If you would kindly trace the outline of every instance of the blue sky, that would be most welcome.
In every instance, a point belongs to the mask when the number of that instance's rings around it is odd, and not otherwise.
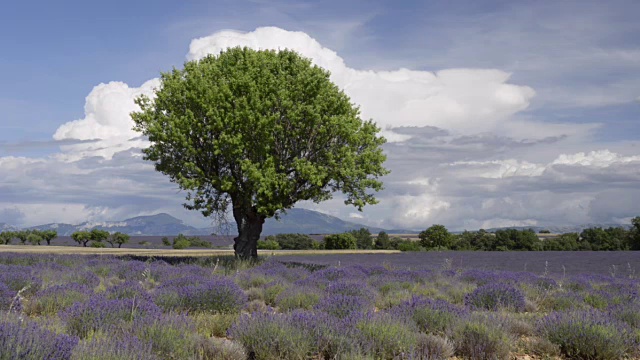
[[[130,126],[125,116],[133,95],[150,91],[160,72],[220,49],[224,36],[233,44],[291,47],[332,70],[334,80],[363,108],[363,115],[378,120],[390,142],[386,145],[391,171],[379,205],[359,213],[342,205],[340,197],[321,205],[300,205],[375,226],[425,228],[436,222],[457,229],[512,225],[535,225],[598,222],[624,222],[640,213],[636,199],[640,202],[640,26],[637,21],[640,5],[637,1],[564,1],[516,2],[504,1],[398,2],[386,1],[314,1],[162,1],[60,2],[28,1],[8,3],[0,16],[0,221],[24,226],[47,222],[101,221],[165,211],[196,225],[205,225],[207,220],[179,208],[183,195],[136,156],[142,144],[128,141]],[[139,186],[152,184],[149,194],[140,195]],[[189,48],[197,38],[204,38],[200,49]],[[333,51],[343,63],[326,60]],[[120,185],[111,189],[100,181]]]

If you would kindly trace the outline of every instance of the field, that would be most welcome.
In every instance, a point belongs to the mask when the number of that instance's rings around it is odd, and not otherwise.
[[[638,254],[630,252],[505,252],[443,252],[372,254],[278,255],[273,251],[262,252],[266,259],[258,264],[239,263],[219,250],[158,250],[162,255],[144,256],[145,249],[93,249],[76,247],[12,246],[0,249],[0,359],[392,359],[535,359],[552,358],[607,359],[639,358],[640,354],[640,283]],[[31,251],[48,248],[50,254],[16,253],[8,250]],[[209,251],[211,256],[172,256]],[[102,255],[82,254],[87,251],[110,251]]]

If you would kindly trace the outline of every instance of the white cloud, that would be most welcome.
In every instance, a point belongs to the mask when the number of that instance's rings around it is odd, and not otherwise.
[[[510,116],[527,108],[535,93],[530,87],[507,84],[510,74],[496,69],[450,69],[433,72],[402,69],[391,71],[366,71],[349,68],[341,57],[333,51],[326,48],[305,33],[287,31],[272,27],[264,27],[251,32],[222,31],[209,36],[193,40],[187,58],[191,60],[197,60],[209,54],[217,54],[228,47],[245,46],[255,49],[292,49],[311,59],[317,65],[330,71],[332,80],[346,92],[356,104],[360,105],[363,118],[373,118],[384,130],[405,126],[434,126],[462,133],[489,131],[510,120]],[[406,140],[407,134],[399,139],[391,137],[391,140]]]
[[[452,167],[463,167],[468,170],[467,175],[471,175],[486,178],[494,178],[496,179],[517,176],[541,176],[546,167],[540,165],[531,163],[524,161],[521,162],[514,159],[506,159],[508,160],[476,161],[457,161],[448,165]]]
[[[62,146],[63,154],[59,154],[60,158],[66,160],[73,160],[89,156],[99,156],[109,159],[117,152],[134,147],[144,147],[147,142],[140,140],[130,141],[140,135],[132,129],[133,123],[129,114],[140,109],[133,101],[140,95],[153,96],[153,89],[159,86],[159,79],[153,79],[146,82],[139,87],[131,87],[122,82],[113,82],[97,85],[86,98],[85,107],[85,118],[65,123],[59,127],[53,136],[54,140],[97,140],[93,142]]]
[[[622,156],[616,153],[611,152],[605,148],[604,150],[592,151],[588,153],[581,152],[573,154],[562,154],[555,160],[550,165],[569,165],[601,168],[605,168],[615,164],[621,164],[633,162],[640,162],[640,156]]]

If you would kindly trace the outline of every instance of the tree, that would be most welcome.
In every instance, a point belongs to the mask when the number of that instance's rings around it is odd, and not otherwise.
[[[90,235],[90,240],[94,242],[95,243],[102,243],[102,241],[107,240],[109,237],[109,232],[95,228],[91,230]]]
[[[109,235],[107,241],[113,248],[117,244],[119,249],[124,244],[128,243],[130,239],[130,235],[119,232],[115,232],[115,233]]]
[[[629,248],[632,250],[640,250],[640,217],[636,217],[632,219],[632,227],[630,231],[629,232],[628,240],[629,244]]]
[[[30,231],[26,230],[22,230],[14,233],[14,236],[19,239],[19,240],[22,245],[26,244],[28,236],[30,233]]]
[[[257,244],[266,218],[274,217],[303,200],[318,202],[330,199],[336,190],[346,194],[345,202],[361,210],[364,205],[377,203],[373,192],[382,189],[382,182],[377,179],[388,172],[382,165],[386,158],[380,146],[385,142],[374,122],[360,119],[358,107],[354,106],[346,94],[330,81],[328,72],[293,51],[257,51],[246,48],[231,48],[217,55],[185,63],[184,68],[161,74],[161,83],[153,99],[142,96],[135,100],[142,110],[131,114],[136,130],[148,137],[151,145],[143,150],[144,159],[154,162],[156,170],[166,175],[187,193],[185,207],[223,220],[229,210],[237,224],[238,235],[234,240],[235,255],[242,258],[257,257]]]
[[[348,231],[356,238],[357,248],[360,249],[371,249],[373,246],[373,238],[370,232],[367,228],[361,228],[358,230],[354,230]]]
[[[41,243],[43,239],[41,235],[39,233],[35,232],[29,232],[27,236],[27,241],[33,245],[41,245]]]
[[[51,245],[51,241],[57,237],[58,235],[56,230],[45,230],[40,232],[40,236],[45,240],[48,246]]]
[[[357,249],[357,243],[355,237],[350,233],[342,233],[340,234],[335,234],[329,235],[324,238],[325,249],[339,250],[348,249]]]
[[[280,249],[289,250],[306,250],[313,249],[315,240],[309,236],[304,234],[278,234],[274,236],[272,235],[266,237],[265,241],[274,241],[278,244]]]
[[[86,247],[88,242],[91,241],[91,233],[87,231],[78,231],[71,234],[72,239],[80,245],[81,244],[85,247]]]
[[[14,232],[6,231],[8,232],[1,232],[0,235],[0,245],[9,245],[14,237],[15,236]]]
[[[433,225],[419,234],[420,244],[425,248],[445,247],[448,248],[451,243],[451,235],[448,231],[445,226],[441,225]]]
[[[387,249],[391,248],[391,242],[389,236],[386,232],[382,231],[380,231],[377,237],[376,237],[374,245],[375,249]]]

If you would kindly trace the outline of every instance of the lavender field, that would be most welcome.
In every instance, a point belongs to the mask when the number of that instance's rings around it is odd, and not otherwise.
[[[0,254],[0,359],[453,359],[571,358],[576,359],[620,359],[640,357],[640,277],[635,274],[632,254],[617,253],[616,271],[578,271],[550,271],[563,261],[570,270],[572,258],[546,253],[548,265],[536,268],[539,259],[528,252],[528,272],[488,269],[492,266],[475,266],[469,253],[431,253],[415,265],[389,261],[372,261],[372,255],[303,258],[273,257],[259,264],[237,263],[225,258],[201,258],[170,264],[159,259],[135,260],[126,257],[96,256]],[[584,256],[593,262],[603,259]],[[473,253],[481,258],[488,253]],[[523,258],[505,261],[522,262]]]

